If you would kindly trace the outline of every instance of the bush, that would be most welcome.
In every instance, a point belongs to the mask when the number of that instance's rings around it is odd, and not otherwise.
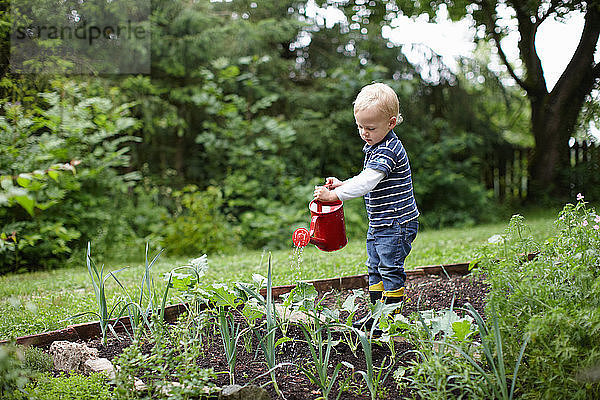
[[[52,356],[45,352],[39,348],[32,346],[30,346],[24,349],[24,367],[32,372],[36,372],[40,373],[49,372],[53,371],[54,367],[53,360]]]
[[[531,338],[525,352],[523,370],[519,372],[523,398],[558,398],[581,399],[600,398],[600,382],[597,375],[600,364],[600,247],[600,216],[583,201],[583,196],[578,196],[578,203],[565,205],[556,223],[556,233],[544,243],[538,244],[532,240],[521,216],[513,216],[505,235],[495,237],[494,243],[482,249],[479,261],[491,287],[488,306],[497,309],[499,316],[500,328],[509,360],[516,360],[524,334]],[[530,262],[523,256],[530,253],[538,253]]]
[[[235,229],[220,210],[223,203],[222,194],[218,188],[212,186],[201,192],[194,186],[187,186],[180,191],[173,192],[173,196],[178,206],[175,212],[176,217],[166,223],[162,245],[170,255],[185,255],[189,256],[206,253],[217,253],[231,250],[239,245],[239,229]]]
[[[23,389],[29,380],[29,374],[22,366],[24,357],[22,349],[19,348],[12,345],[2,345],[0,348],[0,398],[9,400],[20,398]]]
[[[28,394],[23,399],[52,400],[58,399],[65,400],[108,400],[114,398],[106,376],[101,373],[97,373],[86,376],[78,374],[62,375],[54,377],[49,374],[42,374],[37,377],[35,381],[26,386],[24,390]]]
[[[433,124],[432,130],[441,132],[438,138],[431,138],[410,129],[404,134],[409,137],[408,141],[414,141],[419,144],[412,143],[412,147],[421,150],[409,153],[413,173],[414,191],[421,214],[419,220],[423,228],[439,228],[445,226],[475,225],[491,218],[493,208],[490,194],[481,181],[480,172],[480,160],[477,154],[481,152],[482,140],[475,134],[468,132],[451,132],[454,128],[444,121],[436,120]]]
[[[133,202],[130,196],[132,185],[140,176],[135,172],[124,172],[129,166],[128,143],[137,140],[126,133],[137,125],[137,121],[127,115],[130,104],[114,104],[109,98],[88,96],[86,84],[54,82],[53,92],[39,94],[36,105],[26,108],[18,104],[4,104],[3,109],[5,116],[0,116],[0,126],[3,131],[0,141],[3,150],[0,156],[0,226],[2,237],[0,244],[0,273],[43,267],[55,267],[64,263],[75,248],[83,249],[85,242],[92,240],[99,251],[104,252],[115,244],[136,236],[136,227],[117,210]]]

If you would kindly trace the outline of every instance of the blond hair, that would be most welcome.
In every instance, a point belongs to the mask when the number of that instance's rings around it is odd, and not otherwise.
[[[394,90],[386,84],[380,83],[373,83],[363,87],[357,96],[354,102],[354,113],[373,107],[374,107],[386,117],[397,117],[397,123],[402,122],[402,117],[399,113],[399,103],[398,98]]]

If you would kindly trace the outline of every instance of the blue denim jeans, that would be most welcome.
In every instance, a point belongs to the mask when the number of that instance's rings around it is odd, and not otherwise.
[[[367,239],[366,244],[368,259],[366,263],[369,275],[369,285],[373,285],[383,281],[384,291],[391,291],[403,287],[406,279],[406,274],[404,271],[404,261],[410,252],[412,247],[412,243],[416,237],[418,229],[418,222],[416,219],[402,224],[395,220],[392,226],[380,227],[369,227],[367,234]]]

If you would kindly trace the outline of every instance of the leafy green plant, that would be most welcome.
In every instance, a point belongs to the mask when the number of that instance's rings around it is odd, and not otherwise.
[[[335,345],[334,341],[332,341],[330,330],[328,326],[320,327],[316,332],[310,333],[306,326],[302,323],[301,327],[311,354],[312,362],[312,366],[300,365],[299,369],[309,378],[311,382],[318,386],[322,395],[322,399],[327,400],[335,382],[337,381],[340,370],[344,366],[354,371],[353,364],[343,361],[336,364],[330,377],[328,371],[330,364],[329,360],[331,352]],[[339,385],[340,389],[336,398],[338,400],[347,387],[352,375],[348,375],[344,381]],[[323,332],[325,329],[327,333],[327,338],[326,343],[323,339]]]
[[[375,400],[377,398],[380,385],[386,380],[388,376],[393,370],[394,360],[390,358],[390,363],[386,366],[386,361],[387,357],[384,357],[380,366],[378,367],[374,365],[373,360],[372,345],[373,343],[366,332],[353,328],[359,338],[365,359],[366,365],[366,371],[357,371],[358,374],[362,376],[370,392],[371,400]]]
[[[119,337],[115,331],[114,326],[123,314],[124,308],[118,313],[116,308],[124,302],[120,300],[111,307],[108,304],[106,290],[106,281],[111,277],[116,280],[115,274],[126,268],[122,268],[113,272],[111,271],[105,274],[104,269],[104,263],[99,270],[91,256],[91,245],[89,242],[87,248],[86,261],[87,269],[91,280],[94,291],[96,301],[97,311],[89,311],[76,314],[68,319],[73,319],[88,315],[93,315],[97,317],[101,330],[103,343],[106,345],[109,331],[113,333],[115,337]]]
[[[174,217],[169,215],[163,232],[164,234],[163,246],[168,247],[171,255],[189,255],[201,252],[212,253],[231,251],[239,244],[239,230],[233,227],[221,210],[223,204],[222,193],[218,187],[210,186],[203,191],[199,191],[195,185],[190,185],[172,194],[178,206]]]
[[[237,357],[237,346],[240,336],[240,325],[235,323],[235,321],[230,317],[228,312],[222,307],[220,307],[218,313],[219,330],[224,348],[227,362],[229,369],[230,385],[235,384],[235,368]]]
[[[491,319],[492,328],[491,332],[481,315],[468,303],[466,310],[472,317],[459,318],[452,308],[432,315],[419,318],[422,330],[425,334],[425,340],[420,341],[417,352],[421,359],[410,363],[410,368],[400,368],[396,377],[399,382],[404,379],[410,382],[407,387],[414,389],[422,396],[434,398],[456,397],[455,392],[507,400],[514,398],[518,372],[528,339],[524,339],[515,364],[510,374],[504,356],[502,337],[498,327],[498,317],[493,313]],[[473,340],[476,333],[482,343],[475,345]],[[406,378],[403,373],[410,371],[410,377]],[[476,330],[472,328],[475,320]]]
[[[543,244],[532,241],[522,216],[514,216],[503,235],[480,250],[480,271],[485,274],[490,286],[488,309],[498,313],[498,329],[503,340],[504,358],[511,366],[520,358],[523,334],[530,338],[522,358],[528,363],[520,374],[518,391],[523,398],[560,397],[567,393],[574,399],[594,398],[600,396],[600,381],[583,377],[586,370],[593,370],[600,362],[600,340],[597,334],[600,324],[600,272],[597,261],[600,254],[600,218],[595,210],[584,201],[583,195],[579,195],[576,204],[566,204],[556,220],[554,233]],[[534,253],[536,257],[528,258],[524,255]]]
[[[265,318],[265,335],[261,334],[258,329],[252,329],[259,340],[259,344],[270,372],[272,382],[277,393],[282,395],[276,380],[275,371],[280,365],[276,361],[276,350],[279,345],[292,339],[284,337],[276,340],[276,333],[278,326],[277,315],[272,295],[272,277],[271,256],[269,254],[266,293],[266,298],[262,296],[259,292],[245,285],[240,286],[249,296],[257,301],[264,308]]]
[[[30,379],[29,372],[23,368],[23,362],[24,358],[23,351],[14,345],[2,345],[0,348],[0,397],[8,399],[20,399],[22,394],[24,393],[24,388]]]
[[[348,346],[355,356],[359,346],[360,340],[353,330],[351,329],[355,313],[359,310],[360,306],[356,301],[357,298],[364,297],[364,290],[353,290],[353,293],[346,298],[342,305],[341,310],[347,312],[348,316],[343,322],[344,327],[341,331],[342,335],[342,339]]]
[[[283,336],[287,336],[287,331],[290,324],[289,318],[293,312],[303,312],[310,317],[309,322],[318,319],[319,308],[315,301],[317,298],[318,293],[312,284],[305,282],[297,282],[293,289],[288,293],[282,296],[284,301],[281,304],[282,308],[282,312],[279,316],[281,329]],[[316,330],[316,327],[312,326],[311,332]]]
[[[505,363],[502,339],[498,321],[498,317],[496,313],[492,313],[492,332],[489,331],[483,319],[478,312],[474,309],[472,305],[468,304],[467,309],[473,316],[477,324],[479,335],[481,339],[482,349],[486,361],[486,365],[491,369],[492,373],[488,374],[471,355],[467,354],[462,348],[452,344],[448,345],[454,348],[481,373],[492,390],[495,397],[504,400],[512,400],[514,396],[518,372],[529,338],[525,336],[512,372],[508,375]],[[511,386],[506,387],[510,376]]]
[[[156,334],[162,327],[164,320],[164,313],[170,286],[171,286],[172,274],[167,274],[167,281],[166,286],[161,293],[156,286],[152,273],[152,268],[155,264],[163,252],[163,250],[159,251],[150,261],[149,254],[149,244],[147,243],[145,249],[145,256],[144,273],[141,279],[138,296],[133,300],[125,286],[120,282],[116,276],[114,278],[117,282],[124,292],[128,299],[123,308],[127,310],[130,323],[133,333],[129,336],[135,336],[141,334],[145,325],[151,332]],[[121,314],[125,311],[121,310]]]
[[[104,97],[99,92],[92,96],[89,84],[53,80],[45,93],[38,94],[24,104],[2,104],[0,147],[4,150],[0,155],[1,188],[0,193],[0,230],[4,239],[0,245],[0,272],[61,266],[69,257],[85,250],[85,244],[93,238],[100,253],[117,243],[137,237],[133,227],[135,218],[124,218],[113,210],[118,202],[121,207],[132,202],[127,191],[139,176],[136,172],[123,173],[124,167],[129,167],[129,144],[138,139],[127,134],[139,123],[128,115],[131,104],[113,104],[114,95]],[[58,173],[64,170],[75,171],[76,166],[78,174]],[[129,208],[134,215],[136,208]]]
[[[74,400],[107,400],[115,398],[106,375],[101,373],[96,373],[86,376],[77,373],[66,375],[52,376],[49,372],[36,377],[35,381],[27,385],[25,389],[28,399],[51,400],[57,399]]]

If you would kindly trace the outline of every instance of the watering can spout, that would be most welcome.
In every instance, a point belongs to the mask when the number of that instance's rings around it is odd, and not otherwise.
[[[334,251],[343,248],[347,243],[345,228],[343,208],[343,203],[340,201],[324,203],[317,200],[314,200],[309,203],[309,209],[311,212],[311,218],[310,231],[304,228],[300,228],[295,231],[292,237],[294,245],[298,247],[304,247],[311,243],[318,247],[321,251]]]

